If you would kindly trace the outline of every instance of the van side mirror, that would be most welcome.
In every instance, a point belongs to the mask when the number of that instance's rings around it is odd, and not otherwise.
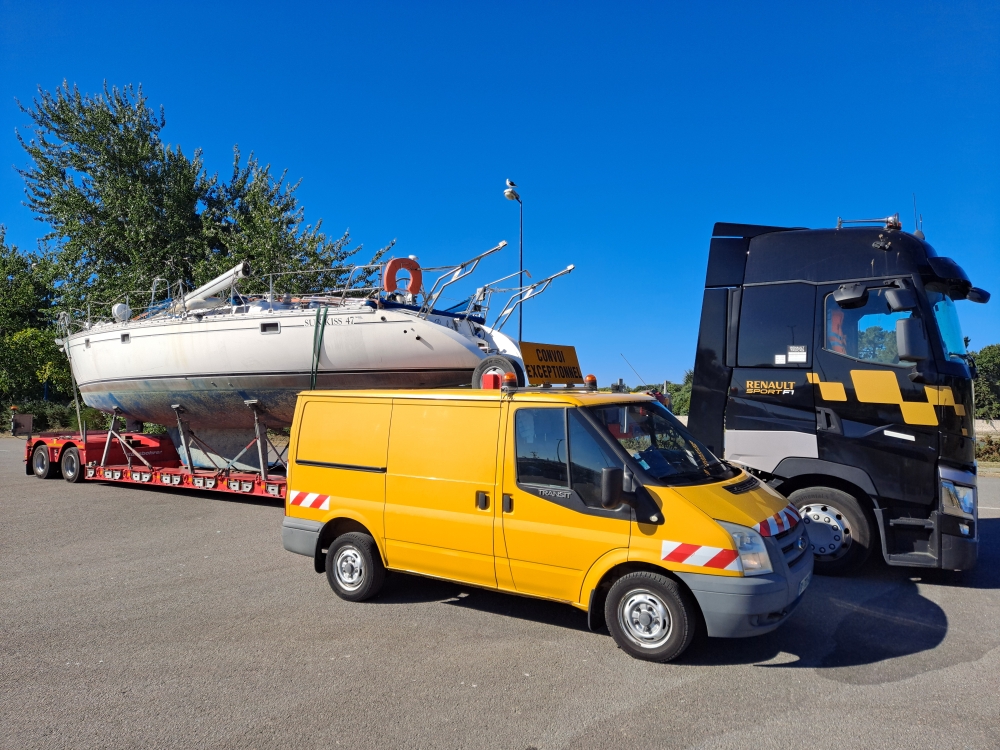
[[[886,300],[892,312],[913,311],[917,306],[917,301],[916,296],[911,289],[890,289],[885,292]]]
[[[865,306],[868,300],[868,290],[864,283],[859,283],[843,284],[833,293],[834,299],[841,308],[846,309],[853,309]]]
[[[608,510],[615,510],[626,504],[634,507],[635,503],[634,492],[625,492],[625,474],[623,468],[607,467],[602,469],[601,482],[601,502],[603,507]]]
[[[897,351],[900,361],[915,362],[926,360],[929,355],[929,348],[927,338],[921,320],[913,317],[896,321],[896,337]]]

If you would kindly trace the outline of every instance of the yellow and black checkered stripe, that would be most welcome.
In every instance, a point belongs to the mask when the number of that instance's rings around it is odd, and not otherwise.
[[[889,404],[899,405],[905,424],[924,425],[939,425],[935,406],[951,406],[958,416],[966,416],[966,410],[962,404],[956,402],[952,389],[948,386],[924,386],[927,401],[904,401],[895,373],[881,370],[851,370],[850,374],[857,399],[860,403]],[[837,382],[822,382],[818,374],[810,372],[807,375],[808,382],[818,386],[821,398],[826,401],[848,401],[844,384]]]

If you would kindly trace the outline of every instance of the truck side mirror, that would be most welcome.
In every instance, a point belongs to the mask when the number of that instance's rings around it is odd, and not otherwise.
[[[913,291],[909,289],[890,289],[886,291],[885,295],[891,311],[898,312],[914,310],[917,306],[917,302],[916,297]]]
[[[841,308],[846,309],[853,309],[865,306],[868,300],[868,290],[864,283],[859,283],[843,284],[833,293],[834,299]]]
[[[989,292],[983,289],[974,286],[967,294],[967,299],[970,301],[981,304],[985,304],[989,301],[991,296]]]
[[[896,322],[896,340],[898,357],[900,361],[917,362],[927,359],[929,355],[928,341],[920,318],[911,317],[905,319],[901,319]]]

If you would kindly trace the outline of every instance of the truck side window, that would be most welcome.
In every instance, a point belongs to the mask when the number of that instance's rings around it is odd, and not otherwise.
[[[584,504],[593,507],[601,507],[601,477],[603,468],[623,467],[623,461],[615,459],[611,453],[598,442],[584,426],[576,410],[569,410],[570,469],[572,488],[578,493]]]
[[[564,487],[568,487],[567,466],[567,451],[565,410],[560,408],[521,408],[515,414],[515,430],[517,481],[521,483]]]
[[[911,316],[911,312],[892,312],[884,296],[887,288],[871,288],[866,306],[853,309],[842,309],[835,300],[832,293],[825,297],[825,348],[829,351],[859,360],[892,365],[900,364],[897,351],[895,326],[897,321]]]
[[[815,314],[815,288],[811,285],[798,283],[743,287],[740,317],[737,364],[741,367],[811,367],[814,318]]]

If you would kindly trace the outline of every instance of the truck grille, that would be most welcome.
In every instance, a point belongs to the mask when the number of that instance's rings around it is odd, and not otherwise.
[[[773,537],[780,549],[787,565],[790,569],[803,558],[809,546],[806,525],[802,523],[798,523],[790,529],[786,530]],[[800,539],[804,540],[800,545]]]

